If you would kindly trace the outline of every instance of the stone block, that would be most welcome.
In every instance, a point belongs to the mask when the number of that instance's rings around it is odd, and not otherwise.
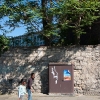
[[[51,53],[51,50],[47,50],[46,53],[46,55],[51,55],[52,51]]]
[[[83,60],[85,58],[81,57],[77,57],[74,59],[79,60]]]
[[[78,57],[82,56],[81,55],[81,53],[80,52],[76,52],[75,56]]]
[[[83,66],[83,69],[85,65],[86,66],[89,64],[83,60],[84,61],[80,61],[80,65]]]
[[[81,56],[84,57],[86,56],[86,53],[85,52],[81,52]]]
[[[81,84],[81,80],[78,80],[77,83],[79,86]]]
[[[82,70],[82,66],[77,66],[79,65],[75,66],[75,70]]]
[[[92,56],[92,53],[90,52],[86,52],[86,57],[91,56]]]
[[[37,49],[42,51],[44,50],[47,50],[47,47],[41,47]]]
[[[41,60],[45,61],[49,58],[45,56],[41,58],[43,59]]]
[[[89,47],[85,47],[87,48],[84,50],[88,51],[92,51],[93,49]]]
[[[98,51],[97,53],[96,51],[95,56],[98,56],[99,58],[100,54]]]
[[[75,77],[74,80],[77,81],[79,80],[79,77]]]

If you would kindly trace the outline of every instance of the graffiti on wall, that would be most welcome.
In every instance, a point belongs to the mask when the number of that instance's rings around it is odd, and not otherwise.
[[[51,72],[53,76],[53,77],[55,80],[55,84],[59,83],[58,82],[58,72],[57,72],[55,67],[56,66],[52,67]]]

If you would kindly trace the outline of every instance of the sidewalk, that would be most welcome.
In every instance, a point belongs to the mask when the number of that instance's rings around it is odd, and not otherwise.
[[[98,96],[86,96],[82,95],[78,96],[52,96],[46,95],[42,94],[44,95],[40,94],[33,94],[33,100],[100,100],[100,97]],[[0,100],[18,100],[18,99],[17,95],[2,95],[4,96],[0,96]],[[23,99],[26,100],[27,100],[27,98]]]

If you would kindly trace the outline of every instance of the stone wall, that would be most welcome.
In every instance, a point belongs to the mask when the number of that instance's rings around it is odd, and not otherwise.
[[[100,47],[99,45],[97,46],[80,46],[58,47],[48,47],[30,48],[11,48],[0,57],[0,89],[2,93],[11,92],[15,92],[16,88],[17,90],[18,82],[19,80],[24,77],[27,78],[29,77],[31,72],[35,72],[36,76],[35,81],[34,79],[33,87],[36,93],[40,93],[40,92],[44,93],[48,93],[48,64],[51,62],[61,62],[70,64],[73,63],[74,65],[74,92],[80,94],[85,94],[89,92],[98,93],[100,92],[100,69],[99,71],[100,65]]]

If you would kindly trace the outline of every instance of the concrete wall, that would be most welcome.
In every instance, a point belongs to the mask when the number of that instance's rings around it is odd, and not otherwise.
[[[36,73],[36,77],[34,83],[33,82],[33,87],[36,93],[40,93],[40,92],[44,93],[48,93],[48,64],[51,62],[60,62],[67,63],[69,64],[74,63],[74,92],[79,94],[94,93],[96,93],[95,94],[100,92],[100,47],[99,45],[97,46],[80,46],[58,47],[48,47],[30,48],[11,48],[0,57],[0,88],[1,92],[5,93],[6,92],[15,92],[16,88],[18,85],[18,81],[22,78],[24,77],[27,78],[29,77],[31,72],[35,72]]]

